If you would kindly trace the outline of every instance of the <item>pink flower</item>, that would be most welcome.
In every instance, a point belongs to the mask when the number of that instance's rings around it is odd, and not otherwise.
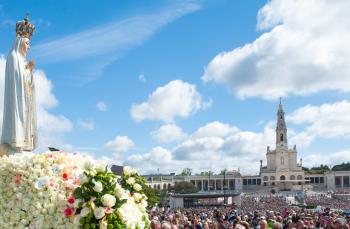
[[[114,209],[112,208],[105,208],[105,212],[106,214],[110,214],[114,212]]]
[[[67,218],[68,217],[72,215],[73,215],[74,211],[74,209],[72,208],[67,208],[64,210],[64,214]]]
[[[22,181],[21,175],[16,175],[15,174],[14,181],[16,185],[20,185]]]

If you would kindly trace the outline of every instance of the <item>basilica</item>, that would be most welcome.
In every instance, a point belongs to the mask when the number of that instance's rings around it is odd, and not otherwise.
[[[276,142],[275,149],[272,151],[268,145],[266,155],[267,162],[267,166],[262,166],[262,159],[260,162],[260,177],[262,178],[264,186],[273,185],[277,185],[279,188],[284,189],[301,188],[299,187],[294,187],[297,185],[301,185],[306,182],[304,181],[305,176],[304,172],[302,168],[302,159],[300,159],[300,163],[297,163],[297,152],[296,145],[293,146],[293,148],[288,148],[287,128],[285,120],[285,115],[281,101],[277,113],[276,136]]]

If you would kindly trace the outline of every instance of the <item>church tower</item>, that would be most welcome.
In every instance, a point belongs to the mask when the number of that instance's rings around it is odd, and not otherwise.
[[[280,102],[279,107],[277,112],[277,116],[276,135],[276,149],[283,149],[287,150],[288,149],[287,134],[287,129],[285,121],[285,115],[282,103],[280,98]]]
[[[287,128],[285,118],[285,114],[281,99],[280,100],[277,111],[276,136],[276,148],[271,150],[268,145],[266,154],[267,164],[266,166],[260,165],[260,175],[263,180],[264,184],[273,186],[276,185],[282,189],[291,189],[293,185],[301,183],[300,182],[301,179],[302,181],[305,175],[302,169],[302,165],[297,163],[297,150],[295,144],[293,148],[288,149]]]

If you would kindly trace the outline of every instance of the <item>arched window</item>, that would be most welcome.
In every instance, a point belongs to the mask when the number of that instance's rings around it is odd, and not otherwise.
[[[271,181],[274,181],[275,179],[274,175],[273,177],[272,175],[270,178]]]
[[[268,181],[268,176],[264,176],[263,179],[263,181]]]
[[[295,175],[291,175],[290,178],[290,180],[295,180]]]
[[[284,137],[282,133],[280,135],[280,141],[284,142],[282,141],[284,141]]]
[[[283,174],[280,178],[280,180],[286,180],[286,178]]]
[[[298,175],[297,178],[298,180],[302,180],[303,179],[302,175]]]
[[[281,165],[284,165],[284,157],[281,157]]]

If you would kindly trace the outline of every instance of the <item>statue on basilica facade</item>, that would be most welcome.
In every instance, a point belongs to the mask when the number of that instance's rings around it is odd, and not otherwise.
[[[34,27],[29,21],[27,16],[24,20],[20,21],[16,24],[16,38],[6,61],[5,78],[4,103],[3,120],[2,128],[1,147],[3,151],[6,147],[8,151],[16,152],[31,151],[37,147],[37,128],[36,123],[37,119],[36,114],[35,91],[35,87],[33,75],[34,60],[27,62],[26,57],[28,50],[30,47],[30,39],[34,31]]]

